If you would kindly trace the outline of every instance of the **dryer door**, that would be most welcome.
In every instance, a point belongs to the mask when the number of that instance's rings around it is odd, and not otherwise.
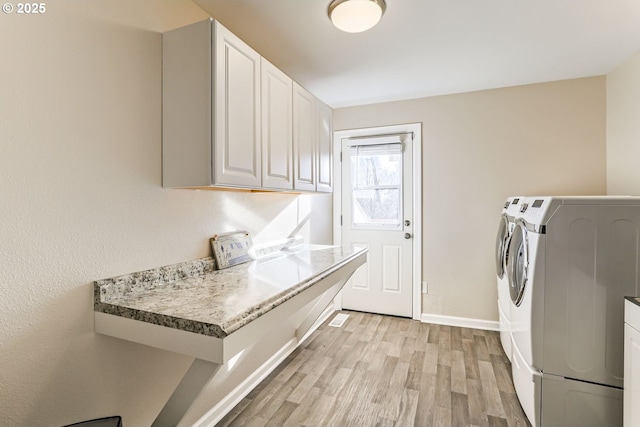
[[[506,265],[509,283],[509,287],[511,299],[514,305],[518,306],[521,304],[527,282],[528,264],[529,257],[528,254],[528,243],[526,226],[524,222],[518,220],[510,237],[507,250],[507,261]]]
[[[507,246],[509,235],[509,225],[507,217],[504,213],[500,219],[497,233],[496,242],[496,250],[495,255],[497,276],[501,279],[505,276],[505,257],[507,253]]]

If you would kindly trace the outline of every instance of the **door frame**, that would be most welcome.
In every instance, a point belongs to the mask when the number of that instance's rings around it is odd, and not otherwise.
[[[412,210],[413,219],[412,262],[413,269],[412,274],[413,283],[412,302],[412,318],[420,321],[422,313],[422,300],[421,296],[422,282],[422,123],[405,124],[333,131],[334,186],[333,197],[333,240],[335,245],[342,245],[341,221],[342,207],[342,186],[341,145],[342,139],[352,137],[374,136],[403,133],[413,133],[413,148],[412,155],[413,179]],[[342,309],[342,296],[340,292],[334,301],[334,305],[337,310]]]

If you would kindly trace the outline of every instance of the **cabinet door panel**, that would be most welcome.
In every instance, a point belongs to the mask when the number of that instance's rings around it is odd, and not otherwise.
[[[266,188],[293,189],[293,136],[292,113],[292,79],[263,58],[262,63],[262,81],[261,85],[262,99],[262,186]]]
[[[638,426],[640,422],[640,408],[637,403],[640,398],[640,332],[625,322],[624,331],[625,336],[624,353],[624,400],[623,405],[624,427]],[[629,305],[627,302],[625,310],[629,310]],[[638,309],[634,307],[630,309]]]
[[[315,191],[316,187],[315,154],[315,98],[305,89],[294,83],[293,110],[294,154],[294,171],[295,175],[294,184],[294,189],[309,191]]]
[[[260,56],[246,44],[216,22],[216,45],[215,60],[216,80],[214,132],[216,136],[215,145],[215,164],[214,171],[216,184],[225,185],[259,187],[261,183],[260,98]]]
[[[317,181],[316,190],[320,192],[332,192],[333,184],[332,141],[332,110],[323,103],[316,101],[317,133]]]

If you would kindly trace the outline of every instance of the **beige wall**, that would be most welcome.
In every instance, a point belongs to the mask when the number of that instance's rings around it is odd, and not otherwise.
[[[258,241],[284,237],[300,226],[299,232],[315,243],[331,243],[331,197],[178,190],[161,189],[161,31],[206,18],[205,14],[188,0],[55,0],[41,16],[0,15],[0,243],[0,426],[58,426],[95,417],[122,414],[126,426],[149,426],[193,359],[93,333],[92,281],[210,255],[208,237],[223,231],[248,228]]]
[[[429,294],[423,296],[423,313],[497,321],[497,301],[494,255],[495,234],[501,207],[509,195],[605,194],[606,190],[605,151],[605,77],[595,77],[493,90],[339,109],[334,110],[334,130],[340,130],[414,122],[423,122],[423,280],[428,282]]]
[[[640,195],[640,168],[637,163],[640,158],[640,51],[607,75],[607,190],[609,194],[619,194]]]

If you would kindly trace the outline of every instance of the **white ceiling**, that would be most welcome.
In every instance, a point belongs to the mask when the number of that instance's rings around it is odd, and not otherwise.
[[[332,107],[339,107],[463,92],[606,74],[640,49],[640,0],[387,0],[387,11],[378,25],[367,32],[356,34],[343,33],[332,26],[326,12],[330,0],[194,0],[194,2],[249,44],[261,54]]]

